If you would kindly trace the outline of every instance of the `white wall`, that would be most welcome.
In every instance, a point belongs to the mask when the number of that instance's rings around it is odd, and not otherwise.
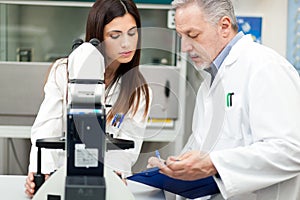
[[[239,15],[259,16],[263,16],[262,35],[262,42],[263,44],[272,48],[282,55],[286,57],[287,39],[287,32],[288,10],[288,0],[233,0],[235,8],[236,14]]]

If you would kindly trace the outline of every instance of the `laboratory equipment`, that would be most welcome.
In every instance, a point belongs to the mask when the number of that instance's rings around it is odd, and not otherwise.
[[[104,173],[104,156],[108,146],[110,150],[119,148],[123,149],[135,147],[133,141],[122,140],[113,138],[107,134],[105,130],[106,118],[104,98],[105,91],[104,76],[105,66],[103,57],[98,48],[100,42],[96,39],[93,39],[89,42],[85,42],[76,40],[73,46],[74,50],[68,57],[68,89],[67,120],[66,125],[67,129],[66,138],[53,138],[37,140],[36,145],[38,148],[38,169],[35,177],[35,181],[37,188],[41,187],[37,192],[33,199],[47,198],[55,196],[59,197],[62,196],[65,200],[106,199],[106,192],[107,188]],[[44,180],[44,176],[41,172],[41,148],[66,149],[66,164],[65,173],[60,173],[61,181],[65,181],[64,188],[64,194],[47,194],[47,187],[52,188],[51,183],[47,181],[43,184]]]

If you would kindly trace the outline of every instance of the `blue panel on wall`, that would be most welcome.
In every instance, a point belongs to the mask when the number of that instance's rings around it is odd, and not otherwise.
[[[262,27],[262,17],[251,17],[237,16],[237,20],[239,28],[239,31],[243,31],[245,35],[246,34],[251,34],[255,42],[261,43]]]
[[[289,0],[288,5],[288,23],[287,21],[288,26],[287,41],[287,58],[294,66],[298,71],[300,74],[300,1],[298,0]]]

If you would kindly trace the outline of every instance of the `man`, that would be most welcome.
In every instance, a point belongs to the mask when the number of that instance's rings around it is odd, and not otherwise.
[[[203,76],[204,80],[198,91],[193,120],[192,134],[181,155],[169,157],[164,163],[153,157],[149,159],[149,166],[158,166],[162,173],[174,178],[186,180],[193,180],[213,176],[220,190],[221,194],[211,197],[215,199],[284,200],[300,200],[300,78],[294,67],[282,57],[272,50],[254,42],[250,36],[237,31],[237,24],[231,0],[174,0],[173,4],[176,10],[175,18],[176,29],[182,40],[182,50],[188,54],[195,66]]]

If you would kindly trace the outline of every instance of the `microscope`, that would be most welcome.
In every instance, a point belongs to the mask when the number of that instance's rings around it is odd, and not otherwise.
[[[106,128],[105,89],[104,78],[105,66],[104,59],[99,49],[100,41],[94,38],[89,42],[84,42],[80,39],[73,42],[72,51],[68,58],[68,84],[66,128],[67,127],[66,137],[58,138],[41,139],[36,141],[36,145],[38,148],[38,167],[34,179],[36,186],[36,193],[32,200],[39,199],[56,200],[60,199],[71,200],[106,200],[114,198],[107,198],[107,191],[113,191],[112,185],[118,185],[118,192],[125,185],[115,173],[111,172],[107,172],[109,180],[108,186],[104,171],[104,155],[107,150],[118,149],[126,149],[135,147],[133,141],[112,138],[110,134],[106,133]],[[41,148],[60,149],[64,149],[66,153],[66,165],[61,169],[56,172],[44,183],[44,176],[41,172],[41,161],[42,157]],[[125,191],[130,198],[128,199],[133,199],[132,195],[129,191]]]

